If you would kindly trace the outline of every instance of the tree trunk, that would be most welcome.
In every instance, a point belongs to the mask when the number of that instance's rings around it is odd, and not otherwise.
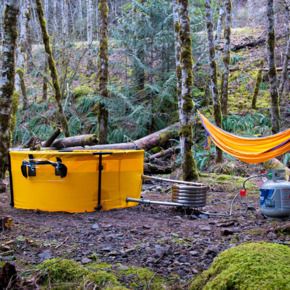
[[[180,53],[181,77],[181,95],[179,96],[180,100],[180,113],[179,117],[180,123],[180,142],[182,158],[183,180],[188,181],[198,179],[198,175],[196,163],[193,157],[192,148],[193,144],[193,140],[191,119],[193,112],[193,108],[194,106],[192,96],[193,76],[192,44],[190,30],[190,20],[188,14],[188,0],[178,0],[179,24],[179,35],[181,52]]]
[[[15,71],[15,57],[17,33],[17,17],[19,12],[18,1],[16,0],[10,0],[6,1],[4,14],[4,18],[3,31],[4,35],[1,73],[0,80],[0,152],[0,183],[5,178],[5,174],[8,162],[7,158],[9,146],[10,146],[11,134],[10,128],[11,124],[11,118],[13,98],[14,85]]]
[[[215,39],[215,45],[218,46],[219,46],[221,39],[222,32],[225,15],[225,12],[223,2],[223,0],[220,1],[219,15],[217,23]]]
[[[135,47],[135,53],[134,51],[135,56],[133,60],[133,66],[134,70],[133,74],[135,79],[136,89],[137,91],[141,91],[144,90],[145,84],[145,78],[146,80],[144,66],[145,60],[144,35],[144,31],[140,35],[140,31],[136,31],[134,35]],[[138,4],[134,4],[134,11],[133,13],[137,15],[138,26],[142,27],[146,25],[144,19],[144,13],[140,12],[137,12],[141,9],[135,6],[140,5],[144,5],[144,0],[139,0],[135,3],[140,3]]]
[[[48,64],[47,60],[45,60],[44,69],[43,79],[42,94],[42,101],[45,102],[48,100],[48,80],[46,76],[48,71]]]
[[[231,4],[231,0],[226,0],[224,1],[225,11],[225,20],[224,35],[225,43],[223,53],[223,65],[224,65],[222,74],[221,89],[221,97],[222,111],[223,115],[227,115],[228,113],[228,87],[229,75],[230,53],[230,47],[231,25],[231,11],[232,9]]]
[[[279,97],[277,85],[278,85],[277,79],[277,75],[275,61],[275,36],[274,21],[273,0],[267,0],[267,20],[268,18],[267,48],[268,60],[269,70],[268,74],[270,82],[271,107],[272,132],[277,134],[280,130],[280,114]]]
[[[83,17],[82,4],[82,0],[78,0],[78,27],[79,41],[82,41],[83,35]]]
[[[180,54],[181,56],[180,38],[179,34],[180,32],[179,13],[179,6],[177,2],[179,0],[173,0],[173,14],[174,28],[175,48],[175,54],[176,74],[176,80],[177,78],[176,87],[176,93],[178,105],[178,110],[180,116],[181,114],[181,73]]]
[[[27,38],[27,23],[29,20],[28,0],[24,0],[22,3],[22,8],[20,12],[19,22],[20,24],[19,39],[18,46],[16,52],[16,64],[17,70],[16,68],[15,83],[15,90],[18,95],[22,95],[22,97],[23,109],[27,109],[28,103],[25,83],[24,79],[26,50]]]
[[[32,51],[33,35],[31,25],[32,24],[31,17],[31,12],[32,8],[31,7],[30,0],[26,0],[27,7],[27,11],[26,18],[27,18],[26,25],[26,40],[25,45],[26,43],[27,58],[26,63],[27,67],[27,71],[28,73],[32,71],[33,70]]]
[[[288,77],[288,64],[290,56],[290,34],[289,23],[290,21],[289,8],[288,4],[286,0],[284,0],[285,12],[286,23],[287,29],[286,27],[287,35],[287,42],[286,47],[283,58],[282,73],[280,82],[279,87],[279,95],[282,100],[283,98],[283,93]]]
[[[220,127],[222,126],[222,120],[221,107],[218,93],[217,82],[217,67],[215,59],[215,48],[213,36],[213,26],[212,17],[211,2],[210,0],[206,0],[205,2],[206,14],[206,19],[208,39],[209,53],[210,70],[211,86],[212,99],[213,103],[214,113],[214,118],[217,126]],[[222,162],[222,151],[218,148],[216,148],[217,155],[216,158],[216,162]]]
[[[48,65],[50,70],[52,80],[55,93],[55,98],[57,103],[59,115],[59,117],[62,127],[65,136],[69,136],[69,130],[67,121],[61,102],[62,97],[60,88],[58,75],[56,65],[53,57],[52,48],[51,48],[49,35],[47,31],[46,24],[44,16],[43,11],[41,0],[36,0],[37,10],[37,12],[41,28],[43,40],[44,45],[47,56]]]
[[[108,81],[108,16],[109,10],[107,0],[100,0],[99,4],[100,31],[99,36],[100,42],[98,62],[98,70],[99,92],[100,96],[105,100],[108,96],[108,91],[107,87]],[[100,102],[99,107],[98,118],[99,130],[98,134],[99,138],[99,142],[102,144],[107,143],[108,127],[108,111],[104,102]]]
[[[262,60],[260,63],[260,67],[257,74],[257,78],[256,81],[253,95],[252,100],[252,109],[257,109],[256,103],[257,101],[257,97],[259,92],[259,88],[262,80],[263,68],[264,61]]]
[[[86,1],[87,7],[87,43],[88,47],[87,64],[87,74],[90,75],[93,73],[94,69],[93,59],[92,52],[93,33],[93,7],[92,0],[88,0]]]

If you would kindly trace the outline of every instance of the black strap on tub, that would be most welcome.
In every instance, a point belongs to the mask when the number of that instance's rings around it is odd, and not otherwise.
[[[9,173],[10,189],[10,195],[11,197],[10,202],[10,206],[13,207],[14,207],[14,199],[13,184],[12,174],[11,165],[11,160],[10,151],[8,154],[8,167]]]
[[[57,162],[53,162],[49,160],[34,160],[33,155],[29,154],[29,161],[23,161],[21,166],[21,170],[22,174],[25,178],[30,177],[36,176],[36,165],[50,165],[54,167],[55,169],[55,174],[56,176],[60,176],[62,178],[66,177],[67,173],[67,167],[63,164],[61,159],[58,157],[56,158]]]
[[[102,209],[101,200],[102,181],[102,170],[103,172],[102,157],[105,155],[111,155],[114,153],[110,152],[94,152],[93,155],[97,155],[99,156],[98,171],[98,200],[97,207],[94,209],[99,210],[101,210]]]

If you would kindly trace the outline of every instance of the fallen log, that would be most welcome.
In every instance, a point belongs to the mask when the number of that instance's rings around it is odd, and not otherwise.
[[[150,156],[149,159],[150,161],[161,158],[166,158],[174,154],[179,152],[180,150],[180,148],[178,147],[173,147],[169,148],[165,150],[163,150]]]
[[[136,140],[132,142],[125,143],[107,144],[98,144],[100,145],[85,144],[85,138],[94,135],[85,135],[65,138],[57,140],[51,146],[56,147],[56,149],[60,149],[64,148],[65,151],[75,150],[79,150],[83,149],[81,146],[89,145],[85,149],[100,150],[114,150],[112,149],[129,150],[140,149],[149,150],[156,146],[163,146],[171,139],[178,138],[179,134],[179,122],[169,126],[163,129]],[[74,138],[75,142],[70,141]]]
[[[45,141],[41,143],[41,146],[44,147],[50,147],[55,140],[60,134],[62,132],[60,128],[57,128],[53,133],[48,139],[48,140]]]
[[[144,166],[144,172],[147,174],[167,174],[171,173],[174,169],[172,165],[162,166],[150,163],[145,163]]]
[[[82,147],[94,145],[98,143],[98,139],[96,135],[94,134],[85,134],[87,135],[82,135],[64,138],[58,139],[54,141],[51,145],[51,146],[56,148],[57,149],[61,149],[69,147],[73,147],[80,146]]]

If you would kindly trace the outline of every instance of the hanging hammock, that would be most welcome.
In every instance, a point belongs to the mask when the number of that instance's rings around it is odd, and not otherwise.
[[[205,116],[198,112],[200,118],[204,127],[214,144],[218,147],[223,151],[246,163],[261,163],[290,151],[290,128],[284,131],[271,136],[256,138],[247,138],[234,135],[223,130],[210,122]]]

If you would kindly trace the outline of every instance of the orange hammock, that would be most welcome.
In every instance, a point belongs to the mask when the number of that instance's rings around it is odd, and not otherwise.
[[[290,128],[284,131],[274,135],[265,137],[255,138],[247,138],[234,135],[227,132],[221,129],[210,122],[205,116],[198,112],[200,118],[205,129],[209,135],[214,144],[222,150],[227,153],[235,157],[244,162],[249,163],[260,163],[288,152],[290,149]]]

